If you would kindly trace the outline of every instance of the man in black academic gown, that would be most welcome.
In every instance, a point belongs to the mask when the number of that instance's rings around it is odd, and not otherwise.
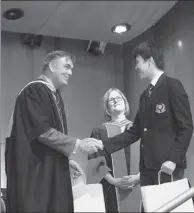
[[[107,140],[103,140],[104,146],[107,152],[111,153],[128,146],[141,139],[140,144],[140,161],[139,166],[140,172],[140,182],[141,186],[152,185],[158,184],[158,173],[160,169],[162,172],[161,179],[161,183],[169,182],[171,179],[170,175],[174,175],[174,181],[183,177],[186,166],[186,154],[193,132],[193,124],[189,100],[188,101],[188,96],[180,80],[167,76],[164,71],[164,62],[162,50],[155,42],[149,41],[151,42],[144,42],[137,46],[133,53],[134,58],[136,61],[136,70],[140,76],[141,79],[147,78],[150,82],[150,84],[146,90],[141,94],[138,108],[133,125],[123,133]],[[139,177],[136,181],[132,175],[129,179],[132,185],[139,181]]]
[[[68,157],[79,149],[84,152],[91,153],[103,148],[101,142],[94,139],[88,138],[81,140],[67,135],[67,125],[63,102],[59,91],[68,84],[68,80],[72,73],[74,57],[68,53],[63,51],[53,51],[47,55],[44,61],[43,73],[36,81],[31,82],[22,89],[17,97],[13,114],[10,125],[10,133],[6,140],[5,162],[7,178],[7,190],[8,212],[73,212],[73,204],[72,191],[69,168],[69,161]]]

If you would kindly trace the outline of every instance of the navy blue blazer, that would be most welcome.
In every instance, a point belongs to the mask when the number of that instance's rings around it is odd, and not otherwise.
[[[146,89],[140,96],[139,107],[132,127],[131,127],[121,134],[103,141],[104,147],[108,153],[112,153],[125,147],[141,139],[140,144],[140,173],[144,166],[149,169],[160,169],[163,162],[170,160],[177,164],[177,167],[185,169],[186,167],[186,153],[192,136],[193,128],[193,123],[188,96],[181,82],[177,79],[168,77],[165,73],[161,75],[152,92],[151,97],[148,98]]]

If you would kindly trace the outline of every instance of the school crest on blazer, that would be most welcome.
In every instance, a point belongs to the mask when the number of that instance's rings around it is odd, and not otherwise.
[[[166,111],[166,107],[164,103],[159,103],[161,104],[157,104],[156,107],[155,112],[158,113],[164,113]]]

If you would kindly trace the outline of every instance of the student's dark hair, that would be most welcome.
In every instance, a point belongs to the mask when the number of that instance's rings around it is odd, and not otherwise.
[[[163,52],[160,46],[153,41],[147,41],[142,43],[141,43],[134,49],[133,53],[133,57],[135,60],[137,56],[140,55],[144,60],[148,60],[151,56],[153,58],[156,65],[158,69],[164,70],[164,61]]]

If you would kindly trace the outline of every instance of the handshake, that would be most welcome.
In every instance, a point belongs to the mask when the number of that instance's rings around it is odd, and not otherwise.
[[[99,149],[102,150],[103,150],[103,144],[101,140],[98,140],[94,138],[84,138],[86,139],[79,140],[78,144],[78,148],[81,152],[85,153],[90,154],[97,152]]]

